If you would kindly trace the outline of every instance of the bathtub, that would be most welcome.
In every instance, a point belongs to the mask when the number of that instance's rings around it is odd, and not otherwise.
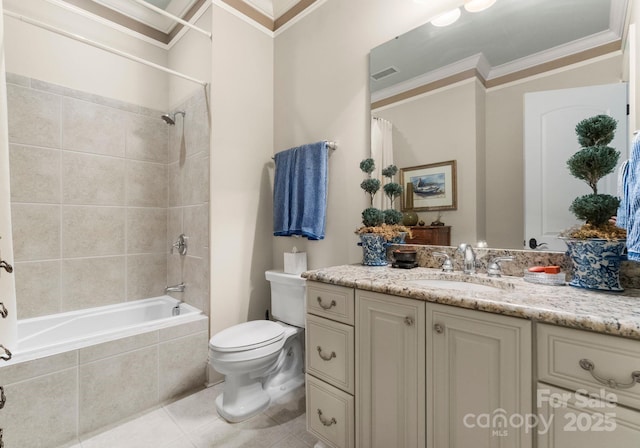
[[[160,296],[147,299],[27,319],[19,320],[17,325],[18,341],[12,361],[19,362],[81,348],[125,337],[193,321],[204,317],[199,309],[184,303],[180,305],[180,315],[173,316],[172,311],[179,301],[169,296]]]
[[[124,420],[134,417],[205,386],[208,348],[208,317],[192,306],[182,303],[180,316],[172,316],[172,311],[178,301],[167,295],[148,299],[22,320],[18,320],[18,343],[9,362],[0,364],[0,382],[6,394],[9,413],[1,414],[6,446],[57,446],[76,443],[84,434],[91,434]]]

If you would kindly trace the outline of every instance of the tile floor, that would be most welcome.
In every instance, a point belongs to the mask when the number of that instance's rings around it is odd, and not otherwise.
[[[69,448],[208,448],[216,447],[227,448],[251,447],[272,448],[312,448],[317,440],[306,431],[304,386],[298,388],[272,403],[267,410],[255,417],[241,423],[231,424],[219,417],[215,409],[214,400],[222,390],[221,384],[200,391],[101,433],[90,437],[82,438],[80,443],[65,445]]]

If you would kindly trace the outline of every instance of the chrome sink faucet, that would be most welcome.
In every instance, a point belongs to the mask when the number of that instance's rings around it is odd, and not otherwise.
[[[471,245],[469,244],[463,243],[458,246],[458,252],[463,253],[463,267],[464,265],[463,272],[466,274],[476,274],[476,255]]]

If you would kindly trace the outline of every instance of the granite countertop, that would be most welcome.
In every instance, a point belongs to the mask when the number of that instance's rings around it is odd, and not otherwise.
[[[460,272],[444,273],[437,269],[419,267],[407,270],[388,267],[370,267],[357,264],[328,267],[305,272],[301,275],[309,280],[410,298],[527,319],[574,328],[588,330],[640,340],[640,289],[627,289],[622,293],[604,293],[566,286],[552,286],[530,283],[519,277],[504,276],[497,279],[489,278],[484,274],[466,275]],[[410,284],[411,280],[433,278],[464,281],[492,286],[488,291],[463,291]]]

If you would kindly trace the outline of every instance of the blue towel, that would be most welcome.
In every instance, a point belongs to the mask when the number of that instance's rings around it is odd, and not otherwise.
[[[618,210],[616,223],[618,226],[627,230],[627,259],[640,262],[640,134],[637,134],[634,140],[630,159],[621,167],[621,176],[620,189],[621,201]]]
[[[327,143],[323,141],[290,149],[276,154],[275,159],[276,165],[274,187],[274,236],[282,236],[301,235],[306,237],[310,240],[321,240],[325,237],[326,206],[328,183],[328,150]]]

